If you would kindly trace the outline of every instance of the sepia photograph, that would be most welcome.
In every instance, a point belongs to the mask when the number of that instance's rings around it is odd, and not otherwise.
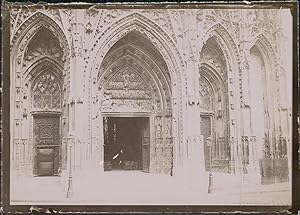
[[[247,205],[292,206],[292,145],[293,39],[293,16],[290,8],[186,8],[124,7],[120,5],[113,7],[94,6],[78,8],[65,6],[55,7],[46,7],[22,5],[11,5],[9,9],[10,23],[10,139],[9,143],[10,177],[10,205]]]

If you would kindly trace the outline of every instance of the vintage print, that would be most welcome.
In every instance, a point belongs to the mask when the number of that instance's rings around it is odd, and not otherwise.
[[[10,204],[15,205],[263,205],[291,205],[292,123],[292,17],[290,9],[165,9],[116,7],[110,9],[95,5],[81,9],[68,7],[45,8],[32,6],[14,6],[10,8],[10,42],[11,46],[10,75]]]

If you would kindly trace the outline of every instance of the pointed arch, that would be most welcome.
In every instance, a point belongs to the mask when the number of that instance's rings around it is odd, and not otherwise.
[[[260,104],[253,108],[259,108],[262,110],[257,110],[253,116],[253,122],[259,122],[263,121],[263,126],[259,127],[255,124],[254,129],[256,130],[257,136],[262,136],[263,142],[263,148],[264,152],[263,156],[266,157],[274,156],[277,152],[277,146],[273,141],[279,141],[279,131],[280,123],[278,120],[279,110],[276,108],[280,102],[279,99],[279,91],[280,87],[279,78],[279,72],[280,68],[278,64],[278,60],[276,55],[275,50],[270,41],[265,34],[259,34],[254,38],[250,47],[250,55],[258,63],[252,63],[253,70],[257,72],[253,78],[253,86],[261,88],[260,93],[261,95],[259,100]],[[252,97],[253,102],[258,100],[255,91],[256,88],[252,87],[251,90],[254,91]],[[260,82],[257,81],[258,77],[261,79]],[[258,117],[257,114],[261,114]]]
[[[54,75],[58,78],[60,79],[61,85],[63,80],[62,81],[63,75],[62,70],[63,68],[52,59],[48,57],[44,57],[35,62],[28,68],[24,71],[24,82],[27,83],[33,81],[34,77],[40,75],[38,74],[42,72],[45,70],[51,70]]]
[[[105,30],[102,33],[96,41],[94,48],[91,49],[93,53],[91,59],[94,63],[91,65],[94,65],[91,71],[93,77],[97,72],[100,66],[102,61],[112,46],[118,41],[125,36],[130,32],[135,30],[139,32],[147,38],[157,49],[161,54],[167,64],[172,80],[181,80],[179,72],[181,67],[183,66],[183,62],[177,49],[176,45],[170,37],[156,24],[151,20],[140,14],[135,12],[127,16],[120,19],[113,24]]]
[[[29,43],[36,33],[40,31],[40,29],[44,27],[51,31],[54,36],[59,40],[60,44],[62,47],[64,56],[63,57],[66,61],[69,54],[69,46],[68,41],[61,27],[51,18],[45,14],[41,12],[36,12],[26,19],[19,27],[16,31],[16,33],[12,36],[11,40],[12,48],[12,56],[16,56],[18,59],[19,57],[18,61],[21,60],[24,54],[26,48]]]
[[[222,24],[218,23],[209,28],[205,34],[204,40],[204,44],[211,38],[215,36],[216,41],[221,48],[226,59],[228,65],[227,66],[229,71],[233,69],[237,71],[237,67],[239,59],[239,51],[235,41],[234,40],[230,34],[224,27]]]
[[[11,96],[12,106],[10,114],[12,122],[17,119],[19,123],[11,123],[12,138],[11,139],[11,147],[16,150],[15,142],[19,141],[23,137],[26,149],[33,155],[28,158],[28,163],[32,163],[31,169],[33,175],[39,175],[38,168],[38,152],[34,146],[36,144],[34,135],[36,135],[35,124],[39,117],[44,116],[43,120],[46,121],[50,118],[55,116],[56,122],[55,132],[57,137],[61,135],[62,139],[66,138],[68,130],[69,121],[67,116],[68,112],[65,101],[70,91],[69,79],[70,75],[69,47],[67,39],[60,25],[54,20],[45,14],[40,12],[36,12],[29,17],[22,23],[11,37],[11,57],[10,62]],[[58,146],[54,151],[54,171],[48,172],[50,174],[60,174],[60,169],[66,169],[65,160],[62,160],[61,151],[63,142],[60,138],[54,140]],[[36,35],[43,41],[44,38],[47,49],[47,54],[42,54],[38,55],[37,53],[44,53],[42,47],[46,47],[42,45],[38,51],[34,50],[29,57],[32,61],[26,61],[25,56],[26,51],[29,47],[31,40],[33,42]],[[54,40],[48,42],[47,38],[39,35],[47,35],[48,31],[52,34],[51,36]],[[33,105],[31,101],[36,101],[37,105]],[[43,34],[38,34],[46,30]],[[23,113],[23,117],[19,116]]]
[[[44,13],[40,12],[36,12],[26,19],[18,28],[15,32],[16,32],[11,38],[11,70],[12,90],[20,85],[22,86],[26,83],[26,79],[29,71],[40,63],[42,64],[52,62],[54,66],[60,64],[59,70],[64,77],[64,88],[66,89],[64,92],[66,98],[70,91],[70,86],[69,82],[70,76],[70,68],[69,47],[67,39],[61,27],[50,17]],[[45,29],[51,32],[52,36],[56,39],[59,47],[59,52],[63,51],[62,52],[62,61],[58,63],[46,56],[42,56],[34,62],[35,60],[27,65],[25,62],[25,57],[26,51],[33,38],[39,33]]]
[[[275,50],[267,37],[263,34],[258,34],[254,39],[250,47],[251,47],[250,49],[255,46],[258,48],[262,56],[264,61],[267,66],[270,66],[270,69],[274,69],[277,67],[278,63],[276,55]],[[278,71],[276,69],[276,76]]]
[[[91,94],[97,90],[96,81],[98,72],[105,57],[111,48],[119,41],[131,32],[137,32],[151,43],[161,55],[167,66],[168,72],[170,74],[171,84],[170,88],[172,93],[171,97],[168,102],[172,106],[168,109],[171,109],[173,118],[169,117],[171,123],[172,120],[172,126],[173,132],[178,134],[173,142],[174,152],[174,160],[176,160],[180,153],[178,149],[183,148],[179,146],[183,143],[183,129],[182,98],[184,90],[184,85],[180,71],[183,71],[184,64],[176,45],[170,37],[161,28],[151,20],[136,12],[135,12],[127,16],[121,18],[106,28],[96,40],[94,45],[91,50],[91,54],[89,58],[90,62],[90,67],[86,69],[90,73],[89,78],[90,91],[88,92]]]
[[[224,27],[221,23],[217,23],[207,30],[203,39],[204,43],[202,47],[201,54],[205,49],[207,44],[213,42],[217,47],[219,54],[222,55],[219,60],[223,59],[225,61],[218,64],[223,65],[220,69],[216,70],[218,65],[212,67],[199,59],[200,65],[199,64],[200,83],[202,77],[208,77],[210,82],[215,83],[214,87],[220,89],[215,93],[214,98],[218,105],[213,114],[213,120],[211,119],[212,130],[213,132],[216,145],[214,151],[213,159],[219,160],[220,164],[223,168],[216,167],[215,171],[221,171],[230,172],[232,171],[232,167],[230,163],[232,160],[234,163],[234,156],[232,152],[235,146],[230,143],[233,140],[239,140],[239,133],[238,128],[231,123],[228,123],[231,119],[234,114],[235,116],[234,110],[239,108],[240,105],[238,101],[239,87],[239,76],[241,75],[239,66],[240,58],[239,50],[234,39]],[[235,89],[230,91],[230,97],[229,94],[229,89]],[[222,69],[226,70],[222,74]],[[214,130],[214,126],[216,126],[216,130]]]

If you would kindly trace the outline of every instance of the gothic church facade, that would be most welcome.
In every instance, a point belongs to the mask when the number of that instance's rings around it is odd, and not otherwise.
[[[87,169],[103,171],[134,169],[157,174],[180,175],[192,171],[207,172],[210,168],[214,172],[250,176],[260,183],[275,183],[289,180],[291,165],[291,114],[292,102],[291,98],[292,72],[290,54],[291,36],[282,20],[283,15],[276,9],[252,9],[246,10],[220,9],[103,9],[95,7],[83,9],[40,9],[33,7],[11,8],[11,26],[10,93],[11,97],[10,128],[11,173],[23,176],[55,175],[61,177],[67,174],[70,159],[73,170],[79,172]],[[191,160],[196,161],[196,167],[190,168]]]

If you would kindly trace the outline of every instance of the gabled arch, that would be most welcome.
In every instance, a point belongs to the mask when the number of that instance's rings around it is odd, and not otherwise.
[[[278,61],[275,50],[267,37],[263,34],[259,34],[259,35],[255,37],[252,43],[251,42],[250,50],[253,48],[257,48],[258,51],[261,56],[264,63],[265,68],[265,72],[267,77],[266,81],[267,89],[266,89],[268,93],[273,94],[271,93],[277,94],[276,90],[271,90],[267,88],[274,87],[278,87],[276,83],[276,85],[273,84],[278,80],[280,66],[279,68],[279,66]],[[274,102],[274,100],[270,98],[269,97],[269,102]],[[279,102],[278,99],[277,97],[277,102]]]
[[[12,36],[11,40],[12,48],[12,53],[14,53],[14,55],[18,54],[18,57],[22,57],[23,52],[24,53],[25,49],[32,38],[38,31],[39,33],[40,28],[44,27],[51,31],[53,34],[59,41],[62,46],[64,54],[64,59],[66,59],[69,54],[69,45],[65,35],[63,31],[59,25],[51,18],[45,14],[41,12],[36,12],[26,19],[19,27],[16,31],[16,33]]]
[[[204,45],[211,37],[215,36],[216,41],[221,48],[226,59],[227,63],[228,73],[233,69],[237,71],[237,68],[233,68],[233,67],[237,67],[239,59],[239,51],[235,41],[234,40],[227,30],[226,30],[222,24],[218,23],[209,28],[205,34],[204,41]]]
[[[264,34],[260,34],[256,36],[251,44],[250,49],[254,46],[256,46],[259,50],[261,54],[266,65],[270,67],[270,69],[275,69],[278,64],[277,58],[276,55],[275,50],[268,39]],[[276,72],[277,74],[277,71]]]
[[[183,62],[177,49],[176,45],[170,37],[156,24],[153,21],[138,13],[133,13],[116,21],[116,22],[102,32],[102,33],[96,41],[95,46],[92,50],[92,54],[93,68],[91,68],[91,72],[92,78],[96,74],[99,68],[102,61],[112,46],[118,41],[132,31],[137,31],[147,38],[157,49],[161,54],[167,64],[172,79],[182,80],[179,73],[180,67],[183,67]]]
[[[70,76],[70,72],[69,70],[70,66],[69,51],[69,47],[67,39],[63,31],[59,25],[51,18],[45,14],[41,12],[36,12],[26,19],[18,28],[15,32],[16,32],[11,38],[11,77],[12,83],[11,90],[15,89],[17,87],[23,87],[29,84],[28,79],[34,73],[31,73],[36,66],[43,67],[43,65],[51,63],[57,70],[61,72],[62,78],[64,82],[64,95],[65,99],[70,90],[69,80]],[[43,29],[49,30],[58,42],[61,49],[63,53],[63,61],[59,64],[54,60],[48,57],[44,56],[39,58],[35,61],[31,62],[25,67],[23,65],[25,53],[29,44],[36,34],[37,35]],[[14,92],[12,91],[12,97],[14,98]]]

